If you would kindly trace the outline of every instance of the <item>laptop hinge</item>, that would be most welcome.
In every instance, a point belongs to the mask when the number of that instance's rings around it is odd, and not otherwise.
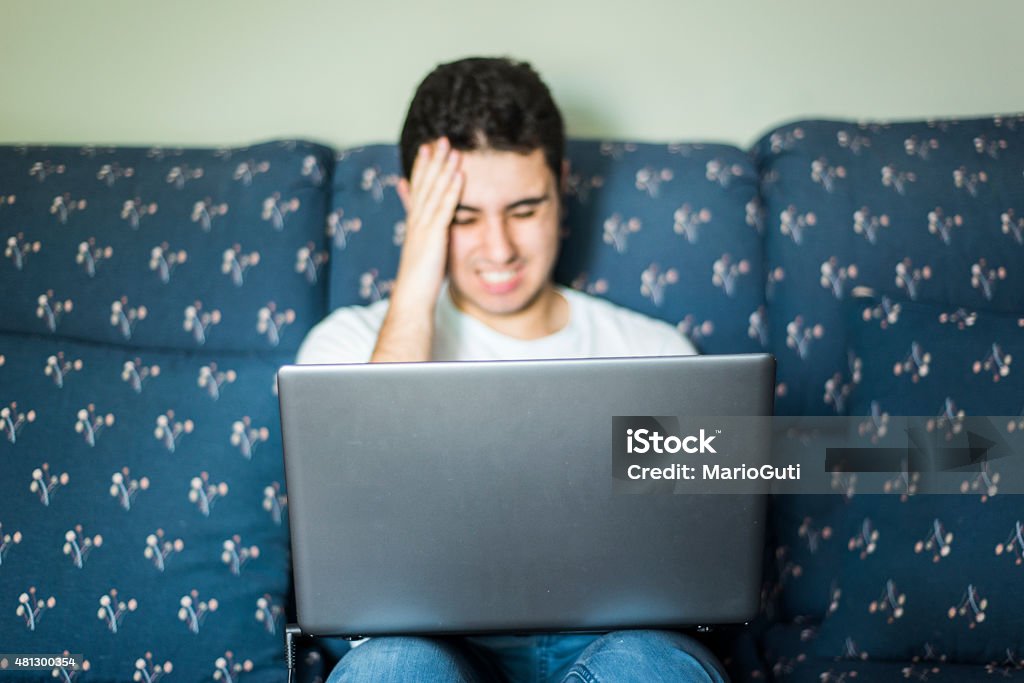
[[[287,679],[288,683],[293,683],[295,668],[295,640],[299,637],[303,635],[300,627],[296,624],[287,624],[285,630],[285,651],[287,671]]]

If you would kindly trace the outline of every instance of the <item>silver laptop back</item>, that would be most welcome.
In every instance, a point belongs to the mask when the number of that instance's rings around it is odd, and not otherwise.
[[[631,627],[665,627],[746,621],[758,611],[765,499],[758,495],[612,494],[612,417],[624,415],[771,415],[775,360],[759,355],[579,360],[301,366],[282,367],[279,382],[298,622],[306,634],[354,636],[545,631],[599,631]]]

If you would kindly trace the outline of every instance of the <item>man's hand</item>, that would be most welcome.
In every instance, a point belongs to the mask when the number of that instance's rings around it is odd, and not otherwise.
[[[387,315],[382,325],[370,362],[425,361],[430,359],[436,302],[445,276],[450,226],[463,188],[463,177],[460,171],[461,153],[452,149],[446,137],[434,143],[421,145],[411,172],[411,187],[400,185],[399,191],[407,212],[405,240]]]

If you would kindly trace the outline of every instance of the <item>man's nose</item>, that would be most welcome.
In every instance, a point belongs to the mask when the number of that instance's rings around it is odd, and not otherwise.
[[[482,245],[485,258],[492,263],[503,264],[512,261],[516,254],[514,244],[511,238],[509,220],[503,216],[489,219],[485,226]]]

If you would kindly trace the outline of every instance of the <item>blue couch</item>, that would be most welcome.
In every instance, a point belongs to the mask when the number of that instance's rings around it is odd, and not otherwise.
[[[396,150],[391,144],[339,151],[289,140],[233,149],[0,147],[0,453],[0,640],[3,652],[81,653],[89,668],[35,672],[38,680],[276,681],[284,679],[283,628],[290,610],[288,535],[274,371],[291,360],[304,334],[331,309],[388,296],[403,237]],[[877,125],[809,120],[772,130],[748,152],[726,145],[572,141],[559,280],[679,326],[705,354],[770,350],[778,359],[777,413],[790,415],[863,415],[866,429],[884,429],[888,415],[930,415],[937,430],[954,429],[962,415],[1022,415],[1024,375],[1012,362],[1024,349],[1024,116]],[[913,481],[896,481],[893,496],[858,495],[854,481],[840,481],[836,495],[782,497],[772,500],[762,616],[751,629],[723,631],[716,644],[737,680],[824,681],[1024,679],[1024,505],[999,490],[997,472],[964,479],[964,496],[913,496]],[[346,645],[328,641],[300,657],[304,678],[315,681]],[[1006,419],[1001,429],[1024,429],[1022,418]]]

